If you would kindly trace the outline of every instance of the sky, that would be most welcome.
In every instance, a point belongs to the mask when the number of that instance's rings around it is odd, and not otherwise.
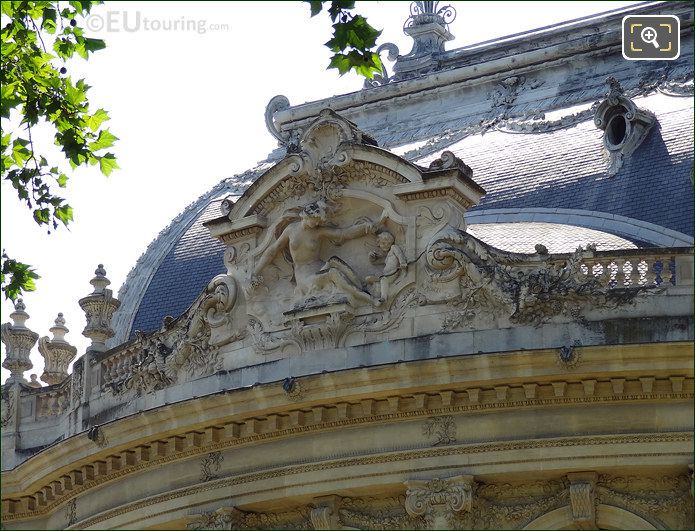
[[[86,323],[77,301],[93,290],[89,283],[98,264],[103,263],[115,294],[140,255],[178,213],[221,180],[251,168],[277,146],[264,125],[264,110],[271,97],[283,93],[293,105],[359,90],[364,80],[351,72],[340,78],[336,70],[326,70],[331,53],[324,45],[332,33],[327,13],[310,18],[308,3],[294,2],[111,2],[95,7],[83,24],[87,36],[105,39],[108,48],[92,55],[88,62],[77,58],[65,65],[72,79],[86,78],[91,109],[104,108],[110,113],[109,129],[119,138],[114,150],[121,168],[106,178],[94,167],[72,171],[65,195],[74,210],[74,223],[47,236],[45,228],[39,228],[8,182],[1,182],[0,241],[11,257],[33,265],[40,277],[36,290],[23,296],[30,317],[26,325],[40,335],[48,335],[58,312],[64,313],[70,331],[65,339],[78,348],[78,358],[90,343],[81,333]],[[604,11],[625,7],[637,2],[458,2],[452,2],[458,13],[449,30],[457,38],[446,46],[451,49]],[[403,55],[410,50],[412,41],[401,30],[409,12],[409,2],[357,2],[355,11],[366,17],[372,26],[384,30],[377,43],[395,42]],[[38,138],[44,152],[50,153],[68,171],[47,130]],[[31,356],[34,368],[24,374],[42,374],[43,360],[35,346]],[[3,323],[8,321],[13,306],[3,298],[0,308]],[[2,368],[2,382],[10,375]]]

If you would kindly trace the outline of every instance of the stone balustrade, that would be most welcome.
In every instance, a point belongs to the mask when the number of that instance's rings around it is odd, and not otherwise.
[[[615,255],[611,254],[602,256],[598,253],[593,257],[582,261],[581,270],[586,276],[591,275],[600,281],[602,286],[613,289],[617,288],[636,287],[640,286],[649,287],[656,286],[665,287],[678,285],[677,272],[678,263],[687,263],[689,256],[680,254],[666,252],[645,254],[641,253]]]
[[[131,368],[141,363],[146,354],[143,350],[128,349],[117,352],[101,361],[100,366],[101,375],[100,382],[101,389],[111,388],[115,390],[120,388],[123,383],[130,375],[132,371]]]
[[[35,390],[36,394],[35,398],[36,406],[36,419],[60,415],[68,411],[70,403],[71,388],[69,379],[61,384]]]

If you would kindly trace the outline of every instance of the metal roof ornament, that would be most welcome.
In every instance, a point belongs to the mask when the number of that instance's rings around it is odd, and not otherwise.
[[[457,14],[455,8],[450,5],[446,5],[439,7],[440,2],[436,1],[413,1],[410,6],[410,14],[404,25],[404,32],[409,35],[406,29],[416,25],[421,25],[433,23],[442,24],[447,26],[455,20]]]
[[[417,77],[439,69],[440,65],[439,56],[445,52],[445,42],[453,40],[454,36],[449,31],[449,25],[456,19],[456,11],[454,7],[448,4],[440,7],[440,1],[413,1],[410,6],[410,15],[404,24],[403,31],[414,40],[412,50],[406,55],[399,55],[398,47],[392,43],[387,43],[380,45],[376,52],[379,56],[384,51],[388,51],[388,59],[396,62],[393,66],[393,75],[389,76],[386,68],[382,66],[382,73],[375,75],[373,80],[365,81],[364,88],[374,87],[388,83]]]

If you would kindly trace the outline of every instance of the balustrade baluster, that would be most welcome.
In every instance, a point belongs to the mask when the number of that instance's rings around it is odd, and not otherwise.
[[[653,264],[653,268],[655,276],[655,284],[658,286],[663,283],[663,279],[662,275],[663,271],[663,261],[660,257],[656,257]]]
[[[633,286],[636,284],[634,274],[636,269],[630,260],[626,260],[623,264],[622,268],[624,276],[624,286]]]
[[[668,268],[670,276],[669,281],[672,285],[676,286],[676,265],[675,258],[676,257],[672,256],[669,259],[668,264]]]

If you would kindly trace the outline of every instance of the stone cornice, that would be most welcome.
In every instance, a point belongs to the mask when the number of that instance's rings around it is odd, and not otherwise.
[[[86,519],[73,528],[83,529],[98,525],[110,519],[133,512],[146,507],[155,507],[160,504],[202,493],[212,491],[229,492],[230,488],[272,478],[290,478],[297,475],[320,471],[345,469],[350,467],[371,466],[386,463],[411,461],[426,458],[443,458],[449,456],[462,456],[486,453],[525,451],[536,449],[553,449],[594,446],[605,447],[614,445],[621,448],[621,453],[613,457],[626,457],[633,458],[646,455],[656,457],[675,454],[670,452],[643,452],[653,445],[664,444],[693,443],[692,433],[684,432],[663,434],[641,434],[573,437],[492,443],[470,444],[437,448],[412,449],[404,451],[361,456],[340,458],[326,462],[306,464],[302,463],[227,477],[190,487],[178,489],[131,503]],[[543,457],[524,457],[520,459],[504,461],[506,465],[521,462],[533,464],[546,461]],[[356,476],[362,478],[373,478],[380,473],[366,471]],[[320,480],[319,483],[330,483],[334,478]],[[16,520],[20,518],[10,517],[7,521]],[[638,444],[638,448],[625,447]],[[686,455],[683,451],[674,455]],[[35,513],[26,517],[36,517]]]
[[[301,378],[305,396],[303,404],[290,403],[281,385],[270,384],[198,398],[125,418],[100,427],[109,442],[109,449],[100,449],[84,433],[60,443],[38,454],[12,471],[3,474],[3,493],[8,507],[4,518],[15,519],[48,512],[77,494],[123,475],[163,463],[221,449],[299,434],[352,426],[448,414],[462,414],[519,408],[634,401],[680,401],[692,399],[692,359],[690,344],[676,344],[582,348],[582,370],[570,373],[558,369],[555,351],[517,352],[513,356],[495,355],[493,364],[489,355],[425,361],[393,366],[351,370],[336,374]],[[611,352],[621,355],[621,369],[616,373],[610,369]],[[664,369],[657,371],[651,370],[651,361],[658,350]],[[403,381],[418,381],[420,386],[403,387]],[[261,410],[254,406],[259,403],[267,404]]]
[[[330,98],[330,107],[337,112],[345,113],[348,117],[351,110],[358,107],[363,107],[398,98],[425,97],[430,91],[459,90],[461,84],[472,80],[491,79],[498,75],[509,76],[514,72],[539,65],[547,68],[548,63],[554,61],[567,61],[573,58],[594,54],[609,49],[620,54],[620,21],[625,14],[637,14],[646,12],[650,14],[683,12],[690,8],[684,3],[663,3],[639,6],[616,13],[610,13],[600,18],[593,18],[569,28],[560,27],[554,30],[555,37],[548,42],[549,32],[539,32],[533,36],[523,35],[516,40],[504,43],[505,50],[501,50],[499,42],[493,42],[474,50],[469,47],[448,52],[443,61],[447,69],[416,79],[381,86],[374,89],[364,90]],[[289,107],[274,114],[275,122],[281,130],[291,129],[316,116],[320,110],[328,105],[328,100],[324,99]],[[692,20],[682,20],[681,33],[687,33],[692,26]],[[460,62],[459,55],[465,57],[465,64]],[[598,24],[601,28],[597,36],[595,28]]]

